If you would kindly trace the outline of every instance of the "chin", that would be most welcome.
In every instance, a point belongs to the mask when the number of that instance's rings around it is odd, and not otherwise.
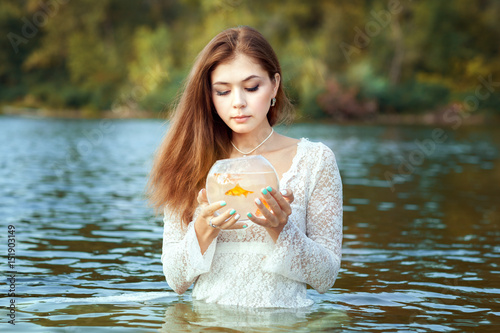
[[[255,129],[255,126],[247,123],[243,124],[231,123],[230,128],[233,132],[240,133],[246,133],[250,132]]]
[[[249,129],[235,128],[231,128],[234,133],[241,134],[246,134],[251,132],[251,130]]]

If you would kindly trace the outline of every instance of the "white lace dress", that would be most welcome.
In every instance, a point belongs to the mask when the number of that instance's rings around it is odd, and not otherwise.
[[[306,295],[306,285],[309,285],[320,293],[324,293],[333,286],[340,267],[342,236],[342,184],[334,153],[324,144],[311,142],[306,139],[300,139],[290,170],[285,173],[280,181],[280,188],[293,190],[294,198],[291,215],[275,244],[263,227],[253,224],[246,229],[221,231],[202,256],[192,220],[188,227],[182,227],[177,219],[165,212],[162,257],[163,271],[170,287],[179,294],[183,293],[195,282],[191,295],[194,299],[226,305],[234,305],[250,307],[302,307],[312,305],[313,301]]]

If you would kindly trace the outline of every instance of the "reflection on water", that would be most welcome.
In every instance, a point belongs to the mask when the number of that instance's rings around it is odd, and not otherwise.
[[[160,332],[202,332],[208,329],[220,332],[233,332],[237,331],[248,332],[252,331],[267,332],[285,331],[290,332],[313,332],[332,329],[341,327],[349,321],[345,311],[331,308],[326,311],[310,307],[294,309],[247,308],[224,306],[195,301],[191,302],[186,302],[172,304],[166,308],[164,322]]]
[[[493,330],[500,322],[500,244],[500,132],[491,126],[444,129],[445,140],[432,142],[434,128],[411,126],[350,126],[301,124],[277,131],[295,137],[307,137],[313,141],[322,141],[335,151],[344,184],[344,235],[342,268],[334,288],[322,295],[308,290],[316,303],[311,308],[294,310],[224,308],[191,301],[189,292],[181,297],[171,291],[164,280],[160,260],[162,228],[161,217],[155,217],[142,196],[153,154],[164,132],[163,122],[150,120],[123,120],[93,121],[0,117],[0,218],[5,232],[8,224],[16,226],[16,327],[1,321],[1,331],[66,332],[107,332],[111,326],[121,332],[236,331],[274,332],[279,331],[363,331],[472,332]],[[5,307],[0,314],[6,319]]]

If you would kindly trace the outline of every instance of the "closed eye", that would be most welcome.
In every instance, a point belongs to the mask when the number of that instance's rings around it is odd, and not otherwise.
[[[254,86],[256,87],[250,88],[245,89],[250,92],[253,92],[258,90],[259,86],[259,85]]]
[[[228,94],[230,92],[228,91],[221,91],[223,92],[219,91],[216,91],[216,95],[219,96],[223,96]]]

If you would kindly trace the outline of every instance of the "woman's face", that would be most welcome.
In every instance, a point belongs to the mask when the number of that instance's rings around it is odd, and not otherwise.
[[[218,65],[212,73],[211,78],[212,91],[211,93],[213,102],[218,114],[225,123],[236,133],[249,133],[263,128],[266,129],[270,127],[267,118],[271,100],[276,95],[280,80],[279,74],[275,74],[275,79],[273,82],[269,77],[268,72],[263,69],[262,66],[249,57],[244,55],[237,55],[234,59],[228,62]]]

